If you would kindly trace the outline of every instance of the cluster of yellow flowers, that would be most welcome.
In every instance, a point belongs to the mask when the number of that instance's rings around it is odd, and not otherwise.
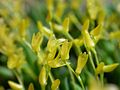
[[[70,12],[66,18],[62,21],[61,17],[62,17],[64,10],[64,9],[70,4],[65,3],[65,0],[58,0],[56,5],[56,9],[54,6],[54,0],[46,0],[47,10],[48,10],[47,21],[49,25],[49,27],[44,26],[41,21],[38,21],[37,24],[39,31],[35,34],[33,34],[31,41],[31,43],[28,42],[26,38],[27,38],[27,29],[30,23],[29,18],[25,18],[25,13],[23,10],[23,5],[24,1],[22,0],[2,0],[4,1],[0,1],[0,5],[2,5],[2,8],[0,10],[0,16],[1,14],[0,21],[0,52],[4,54],[8,57],[7,64],[8,68],[14,71],[17,78],[18,78],[19,84],[16,83],[12,81],[8,81],[8,83],[13,90],[24,90],[25,88],[22,81],[19,76],[19,72],[20,72],[22,65],[23,67],[25,63],[27,63],[25,59],[25,55],[23,51],[23,48],[18,45],[18,41],[27,44],[28,47],[34,52],[38,59],[36,63],[40,66],[40,70],[38,78],[39,78],[39,83],[41,86],[41,90],[45,90],[47,83],[49,77],[51,81],[51,90],[56,90],[58,89],[60,84],[60,80],[58,79],[54,79],[54,78],[51,71],[52,68],[57,68],[65,66],[67,67],[72,77],[74,78],[74,76],[77,78],[82,88],[82,90],[86,90],[86,88],[90,90],[108,90],[104,85],[104,73],[111,72],[120,64],[116,63],[108,65],[105,65],[104,62],[100,62],[95,48],[97,43],[99,42],[99,40],[104,38],[104,32],[106,32],[104,29],[108,27],[104,25],[105,16],[105,12],[103,8],[97,0],[87,0],[87,5],[86,6],[88,11],[89,17],[89,18],[85,16],[82,21],[83,22],[82,29],[80,27],[81,23],[78,20],[73,12]],[[84,69],[87,70],[85,67],[88,61],[89,59],[94,72],[94,78],[92,77],[91,76],[92,80],[90,80],[90,87],[85,87],[85,86],[82,79],[80,75]],[[78,37],[74,39],[69,32],[71,23],[73,23],[79,29],[81,33],[82,34]],[[78,58],[77,61],[76,69],[74,70],[71,65],[70,58],[70,52],[71,48],[73,48]],[[109,39],[120,39],[120,31],[115,31],[117,32],[111,32],[109,35]],[[70,5],[73,10],[77,10],[79,8],[79,4],[80,0],[72,0],[71,4]],[[90,32],[90,22],[94,20],[96,20],[97,24]],[[44,38],[44,37],[48,39],[48,41],[45,49],[41,48]],[[31,82],[29,86],[28,85],[28,90],[34,90],[34,86]],[[58,33],[64,37],[58,39],[55,33]],[[85,46],[85,51],[83,52],[82,53],[81,46]],[[92,55],[95,57],[96,62],[94,62]],[[54,18],[56,21],[57,23],[54,22]],[[74,79],[73,82],[75,82]],[[100,73],[100,78],[99,76]]]

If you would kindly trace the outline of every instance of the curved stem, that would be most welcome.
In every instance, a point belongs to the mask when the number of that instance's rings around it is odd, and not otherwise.
[[[68,69],[70,74],[71,80],[71,82],[75,83],[74,75],[73,74],[70,69]],[[74,90],[75,88],[75,86],[73,85]]]
[[[95,59],[98,66],[99,62],[98,57],[96,52],[95,49],[92,49],[93,54],[95,55]]]
[[[16,77],[17,78],[19,83],[22,85],[23,89],[24,90],[25,90],[25,88],[20,76],[17,71],[14,71],[14,73]]]
[[[81,85],[83,90],[85,90],[85,89],[84,85],[80,76],[76,74],[70,65],[66,62],[66,64],[69,70],[73,72],[73,73],[76,77]]]
[[[54,79],[52,75],[51,71],[49,71],[49,76],[52,83],[53,83]]]
[[[104,85],[104,73],[101,73],[100,76],[101,84],[103,88]]]
[[[96,49],[92,49],[93,53],[94,53],[97,65],[99,64],[99,62],[97,54],[95,50]],[[104,84],[104,73],[101,73],[100,76],[100,80],[103,87]]]
[[[92,57],[91,53],[88,49],[87,51],[89,56],[90,62],[95,72],[95,67]]]
[[[41,86],[41,90],[45,90],[45,86]]]

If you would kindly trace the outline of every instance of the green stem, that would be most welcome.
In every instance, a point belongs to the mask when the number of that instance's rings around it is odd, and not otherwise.
[[[95,50],[96,49],[92,49],[93,54],[94,53],[97,65],[99,64],[99,62],[97,54]]]
[[[31,69],[29,65],[25,65],[23,69],[24,69],[27,74],[34,80],[37,80],[37,76],[36,75]]]
[[[23,89],[24,90],[25,90],[25,88],[21,78],[17,71],[14,71],[14,73],[19,83],[22,85]]]
[[[85,90],[85,89],[84,85],[80,76],[76,74],[70,65],[66,62],[66,64],[69,70],[73,72],[73,73],[76,77],[81,85],[83,90]]]
[[[43,85],[42,87],[41,85],[41,90],[45,90],[45,85]]]
[[[92,57],[91,52],[88,50],[87,49],[90,61],[91,64],[95,72],[95,67]]]
[[[74,75],[73,74],[69,68],[68,69],[70,74],[71,80],[71,82],[75,83]],[[75,89],[75,86],[73,84],[73,89]]]
[[[53,84],[54,79],[50,70],[49,75],[50,79]]]
[[[100,76],[101,84],[103,88],[104,85],[104,73],[101,73]]]
[[[69,70],[69,71],[71,78],[72,81],[75,82],[74,76],[70,69]]]
[[[93,53],[94,53],[97,65],[99,64],[99,62],[97,54],[95,50],[96,49],[92,49]],[[104,73],[101,73],[100,76],[100,80],[103,87],[104,84]]]

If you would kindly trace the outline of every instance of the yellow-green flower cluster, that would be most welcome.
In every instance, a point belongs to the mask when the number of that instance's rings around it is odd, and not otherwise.
[[[7,58],[7,67],[13,72],[19,82],[17,83],[11,80],[7,81],[12,90],[27,90],[25,89],[32,90],[40,89],[45,90],[48,88],[52,90],[59,90],[60,85],[60,90],[64,81],[60,78],[54,75],[54,70],[60,70],[63,66],[66,70],[67,68],[66,73],[69,73],[68,77],[64,76],[66,78],[70,77],[71,82],[67,82],[75,89],[72,90],[80,90],[81,87],[84,90],[107,90],[104,84],[104,73],[111,72],[119,66],[119,63],[106,63],[110,61],[106,61],[99,59],[99,44],[102,40],[106,40],[110,41],[119,40],[120,36],[119,25],[115,25],[119,22],[116,17],[120,17],[113,13],[111,17],[106,17],[107,15],[100,1],[92,0],[86,0],[85,11],[85,15],[81,14],[79,9],[82,4],[81,0],[66,0],[47,0],[42,2],[45,6],[46,14],[46,18],[42,19],[47,21],[38,20],[33,23],[32,17],[26,16],[27,9],[25,12],[24,9],[25,9],[23,5],[27,3],[30,8],[35,6],[31,3],[28,4],[28,0],[14,0],[16,1],[8,0],[4,0],[0,2],[0,53],[4,54]],[[27,84],[24,81],[26,72],[28,76],[32,77],[33,80],[28,81]],[[87,76],[91,79],[88,81],[86,76]],[[108,29],[112,29],[109,34]],[[31,40],[29,42],[28,38],[29,36]],[[89,83],[88,87],[85,82]],[[29,85],[25,87],[24,85]],[[76,89],[76,87],[79,88],[80,89]],[[38,0],[35,2],[39,2]],[[26,57],[28,57],[27,59],[26,61]],[[33,33],[32,31],[33,28]],[[105,56],[100,56],[103,57]]]

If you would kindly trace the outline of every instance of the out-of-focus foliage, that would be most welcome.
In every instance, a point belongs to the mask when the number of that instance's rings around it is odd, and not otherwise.
[[[119,67],[120,59],[120,1],[118,0],[0,0],[0,90],[119,90],[120,86],[120,65]]]

